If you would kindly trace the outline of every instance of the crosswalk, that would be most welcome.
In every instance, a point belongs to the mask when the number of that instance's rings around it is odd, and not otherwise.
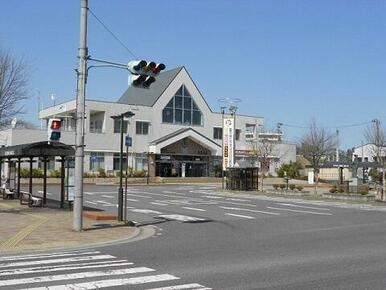
[[[123,259],[119,259],[112,255],[106,254],[96,250],[85,250],[81,251],[66,251],[47,254],[36,254],[0,257],[0,290],[19,290],[23,289],[36,290],[71,290],[98,289],[104,288],[115,289],[131,289],[174,290],[184,289],[197,290],[211,289],[200,284],[189,281],[189,283],[181,283],[181,278],[169,273],[159,273],[156,269],[141,265],[136,265],[132,262]]]

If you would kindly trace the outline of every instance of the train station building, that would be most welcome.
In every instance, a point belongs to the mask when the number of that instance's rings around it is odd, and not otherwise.
[[[147,90],[130,86],[116,102],[101,101],[86,99],[85,140],[85,163],[84,167],[86,172],[97,172],[102,170],[109,174],[119,171],[120,143],[120,120],[117,116],[130,111],[136,115],[123,121],[123,135],[131,137],[131,146],[124,150],[124,163],[135,172],[144,171],[149,172],[149,176],[182,177],[214,176],[221,166],[222,158],[222,126],[223,114],[212,110],[184,66],[161,73],[156,80]],[[264,118],[256,116],[244,116],[237,111],[235,121],[235,133],[236,163],[245,164],[256,166],[256,158],[253,158],[254,143],[264,123]],[[62,131],[61,142],[70,145],[75,144],[75,129],[76,101],[72,100],[67,102],[43,109],[40,113],[40,118],[47,121],[51,118],[62,118]],[[21,129],[12,128],[1,132],[7,146],[47,140],[46,130]],[[287,163],[296,159],[295,145],[280,143],[272,154],[272,172],[283,163]],[[56,162],[52,161],[51,167],[55,166]]]

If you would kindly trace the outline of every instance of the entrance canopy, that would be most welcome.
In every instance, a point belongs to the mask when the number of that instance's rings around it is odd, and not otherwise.
[[[62,143],[56,142],[51,142],[45,141],[43,142],[38,142],[26,144],[22,144],[18,145],[0,148],[0,159],[8,158],[28,158],[39,157],[62,156],[62,157],[69,156],[74,156],[75,150],[70,146]]]
[[[202,134],[191,128],[185,128],[176,131],[172,133],[153,141],[149,147],[149,151],[157,154],[161,153],[161,149],[169,145],[177,142],[185,138],[188,138],[192,140],[210,151],[212,155],[221,155],[221,146],[212,140],[208,138]]]

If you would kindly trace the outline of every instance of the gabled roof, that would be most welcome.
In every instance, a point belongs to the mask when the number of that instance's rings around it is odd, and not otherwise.
[[[167,88],[174,79],[183,68],[182,66],[178,68],[174,69],[161,73],[156,77],[156,81],[147,89],[139,88],[130,86],[120,98],[118,101],[118,103],[133,105],[147,106],[151,108],[157,100]]]
[[[213,144],[218,147],[222,147],[221,146],[212,140],[208,138],[202,134],[190,127],[186,128],[182,128],[169,134],[162,137],[158,139],[152,141],[150,144],[158,144],[163,142],[171,138],[179,135],[185,132],[190,131],[194,132],[194,133],[199,135],[204,138],[209,142]]]

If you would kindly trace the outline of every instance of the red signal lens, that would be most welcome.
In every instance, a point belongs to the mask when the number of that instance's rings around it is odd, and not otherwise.
[[[59,120],[53,120],[51,124],[51,129],[60,129],[61,125],[61,121]]]

